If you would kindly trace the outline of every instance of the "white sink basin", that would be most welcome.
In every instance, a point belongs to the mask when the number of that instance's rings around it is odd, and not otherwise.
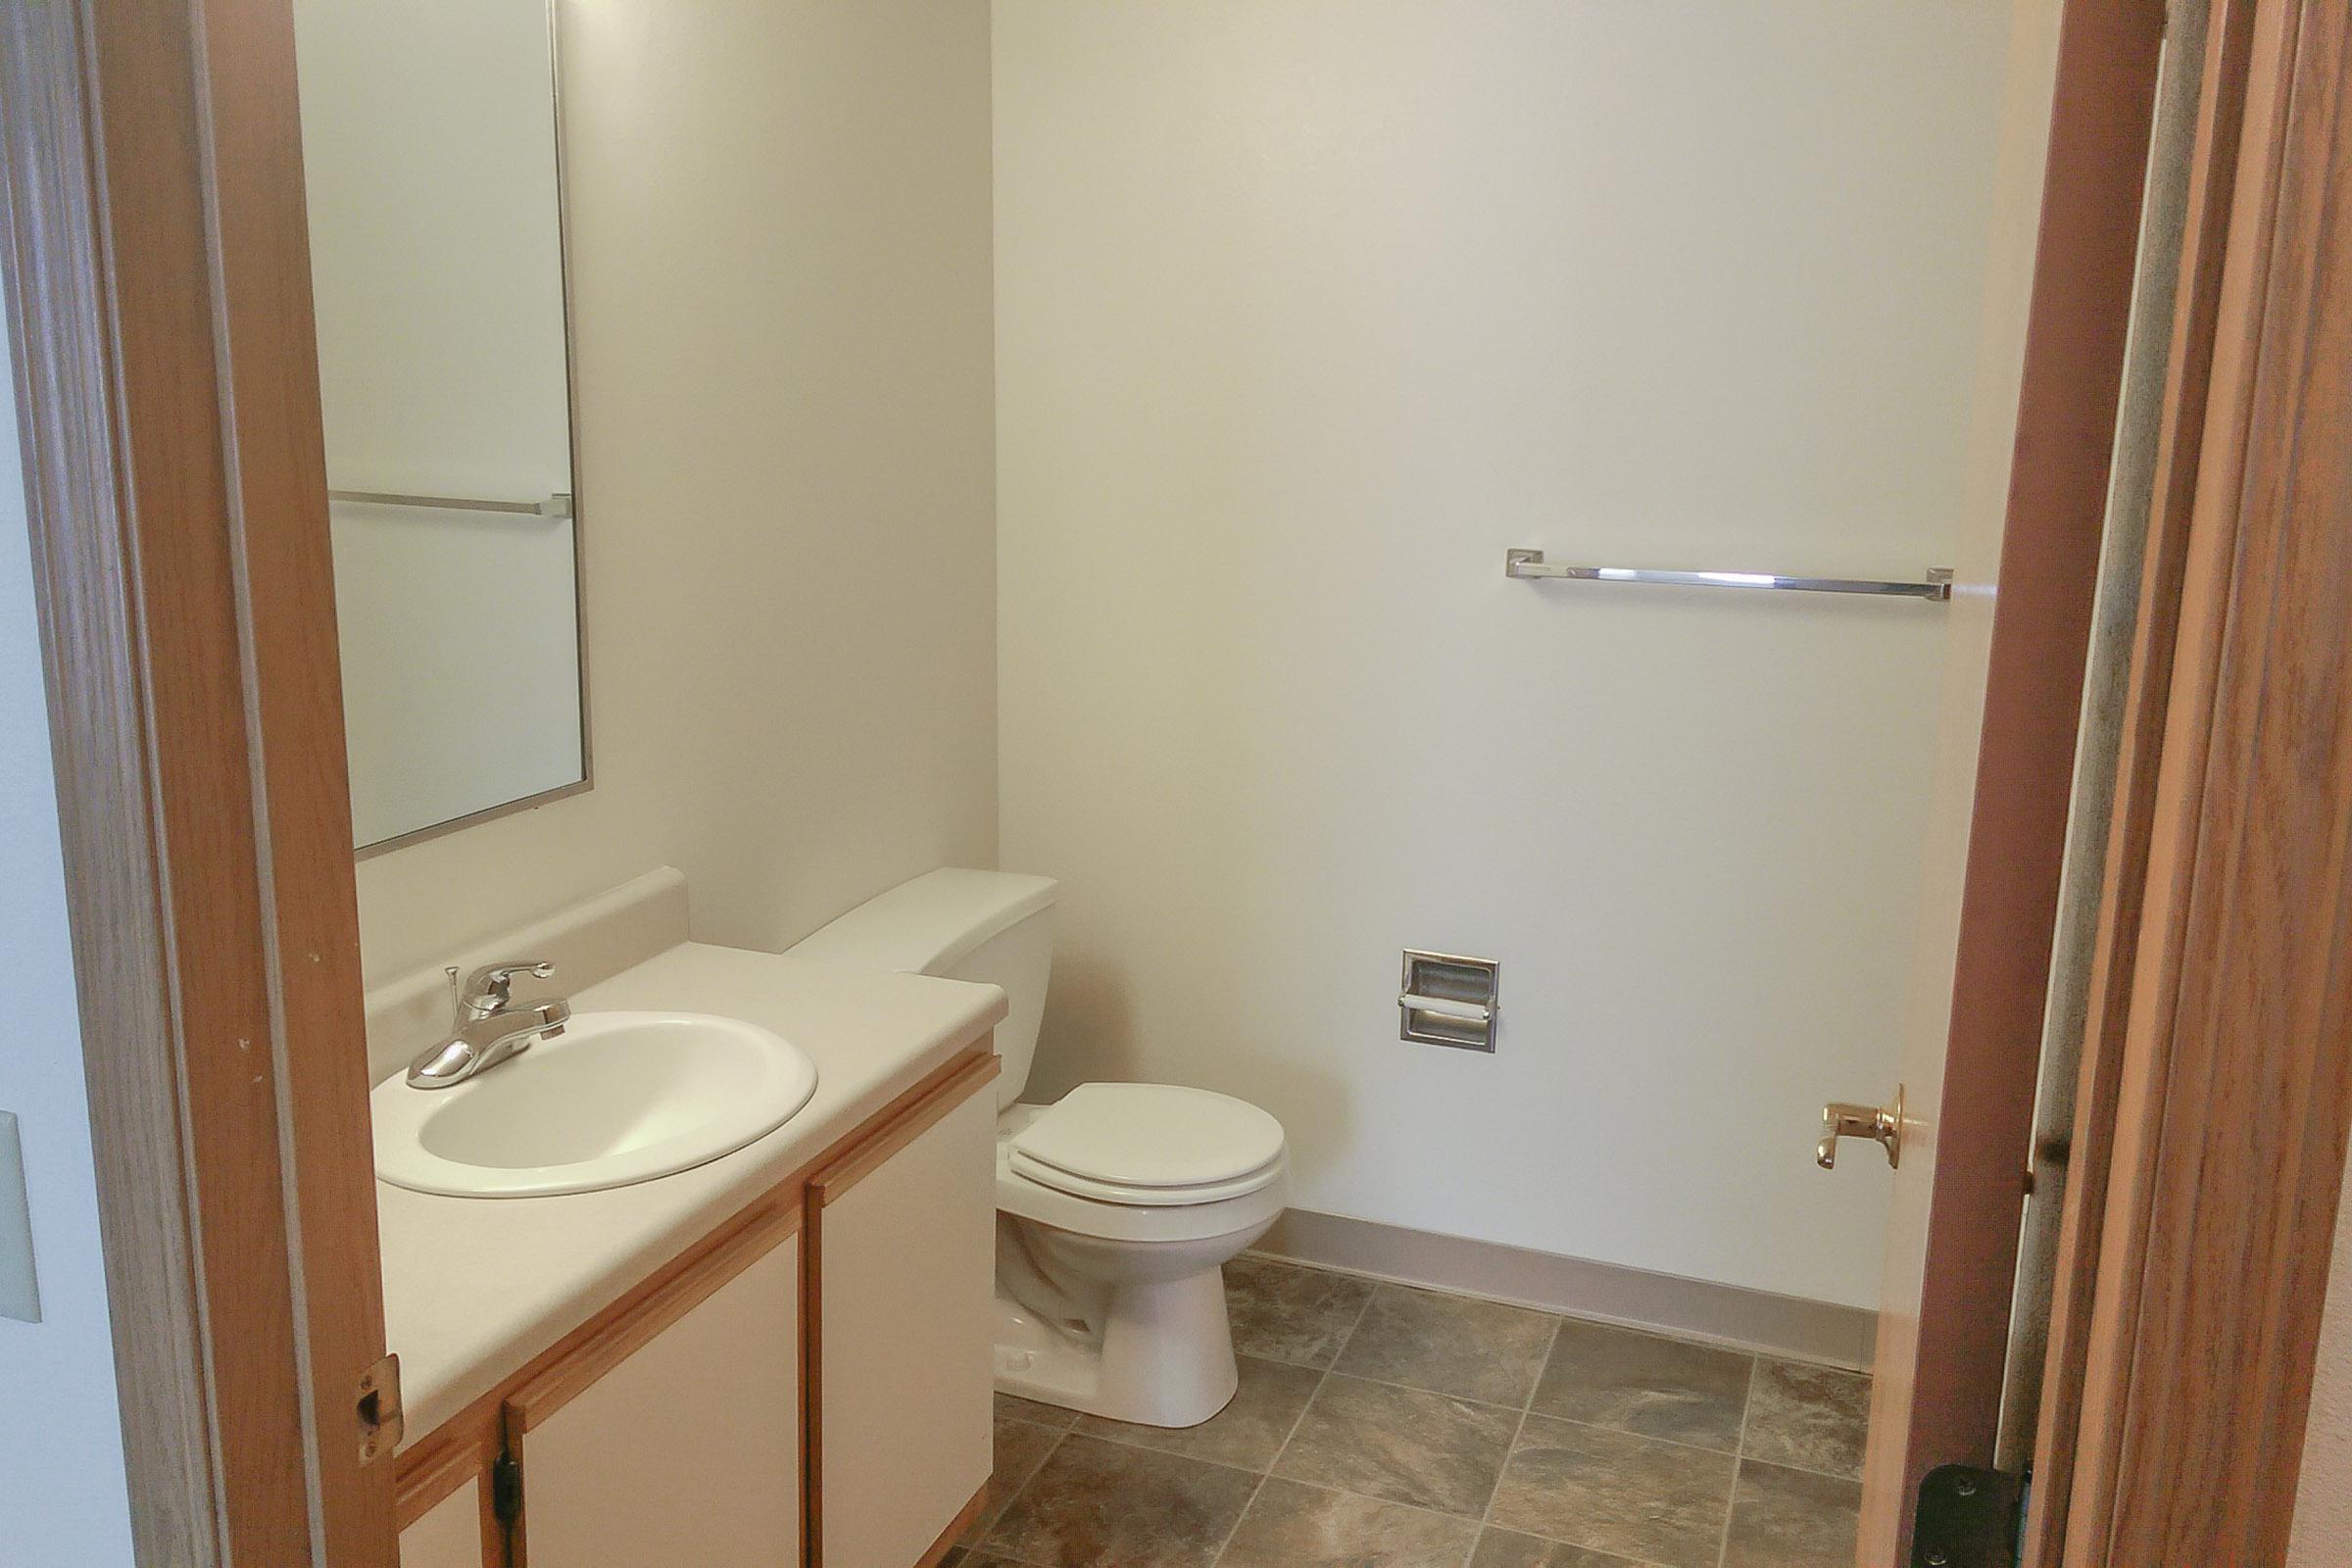
[[[768,1030],[731,1018],[687,1012],[608,1011],[575,1013],[561,1037],[544,1041],[466,1081],[446,1088],[413,1089],[397,1074],[371,1092],[376,1173],[385,1181],[421,1192],[473,1197],[514,1197],[574,1193],[628,1185],[688,1169],[743,1148],[780,1126],[807,1103],[816,1088],[816,1068],[804,1052]]]

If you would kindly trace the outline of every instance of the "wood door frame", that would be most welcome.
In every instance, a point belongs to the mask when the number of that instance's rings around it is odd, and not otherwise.
[[[392,1456],[363,1462],[357,1384],[383,1350],[353,868],[289,6],[283,0],[64,0],[0,7],[0,228],[117,1364],[137,1560],[182,1568],[391,1568]]]
[[[2211,20],[2161,461],[2077,1118],[2080,1170],[2064,1218],[2050,1385],[2036,1440],[2043,1466],[2027,1531],[2032,1565],[2285,1560],[2352,1112],[2352,634],[2342,611],[2352,592],[2352,396],[2338,368],[2352,359],[2352,256],[2339,231],[2352,191],[2352,20],[2342,8],[2273,0],[2208,0]]]
[[[2060,21],[2014,439],[2006,496],[1939,1089],[1928,1128],[1912,1127],[1904,1179],[1926,1181],[1923,1274],[1916,1314],[1883,1312],[1864,1484],[1860,1553],[1907,1561],[1920,1480],[1939,1464],[1991,1464],[2000,1413],[2036,1083],[2067,839],[2082,695],[2139,247],[2141,203],[2165,26],[2162,0],[2067,0]]]
[[[382,1343],[367,1138],[354,892],[288,10],[285,0],[76,0],[0,9],[0,220],[129,1475],[139,1560],[212,1568],[391,1564],[393,1465],[359,1463],[352,1393]],[[2352,1063],[2328,1047],[2346,1023],[2347,922],[2218,921],[2280,879],[2280,825],[2352,822],[2346,748],[2296,750],[2280,737],[2281,693],[2352,698],[2345,630],[2308,615],[2316,587],[2352,570],[2318,520],[2288,504],[2328,443],[2303,441],[2315,351],[2347,347],[2352,258],[2326,249],[2316,216],[2344,179],[2336,104],[2352,35],[2342,11],[2277,0],[2216,0],[2168,419],[2120,790],[2050,1365],[2067,1387],[2046,1402],[2035,1538],[2063,1563],[2282,1558],[2352,1107]],[[2340,840],[2300,887],[2336,898],[2352,892]],[[2131,21],[2157,7],[2076,0],[2069,15]],[[2271,992],[2227,990],[2230,961],[2283,978]],[[2084,105],[2062,57],[2057,123]],[[2236,1084],[2261,1086],[2277,1115],[2251,1116]],[[2300,1010],[2261,1012],[2275,992]]]

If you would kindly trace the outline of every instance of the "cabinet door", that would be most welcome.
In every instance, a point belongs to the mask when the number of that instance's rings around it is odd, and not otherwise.
[[[683,1270],[643,1304],[519,1392],[506,1407],[508,1442],[521,1468],[522,1511],[517,1563],[523,1568],[635,1568],[673,1563],[705,1568],[789,1568],[802,1562],[801,1264],[797,1214],[777,1213]]]
[[[811,1183],[809,1229],[814,1255],[811,1319],[818,1385],[810,1433],[815,1451],[816,1562],[827,1568],[911,1568],[934,1561],[991,1472],[993,1348],[995,1056],[982,1057]]]
[[[481,1477],[475,1476],[405,1527],[399,1535],[399,1568],[483,1568],[486,1563]]]

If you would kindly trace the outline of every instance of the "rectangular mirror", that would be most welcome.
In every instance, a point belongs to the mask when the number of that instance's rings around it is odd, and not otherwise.
[[[547,0],[295,0],[301,113],[355,837],[361,850],[387,848],[506,809],[586,788],[589,781],[552,19]]]

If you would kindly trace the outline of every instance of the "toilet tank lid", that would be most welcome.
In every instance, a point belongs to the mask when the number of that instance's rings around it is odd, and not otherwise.
[[[998,871],[944,867],[894,887],[838,918],[793,947],[793,956],[849,966],[932,974],[950,967],[988,941],[1055,902],[1059,885],[1052,878]]]

